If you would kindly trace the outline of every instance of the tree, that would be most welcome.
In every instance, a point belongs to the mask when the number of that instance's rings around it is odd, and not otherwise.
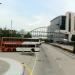
[[[31,38],[32,36],[29,32],[23,36],[25,37],[23,38]]]
[[[21,37],[21,34],[19,32],[18,34],[16,30],[12,30],[12,31],[8,29],[4,28],[5,29],[0,28],[0,37]]]

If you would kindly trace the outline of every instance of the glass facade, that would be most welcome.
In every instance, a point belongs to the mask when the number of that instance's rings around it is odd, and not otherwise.
[[[51,25],[50,25],[50,32],[58,32],[54,34],[50,34],[53,35],[53,38],[51,37],[51,39],[53,39],[53,41],[60,41],[63,38],[64,39],[64,38],[67,39],[68,41],[71,41],[71,37],[72,37],[72,35],[75,35],[75,13],[67,12],[66,15],[59,16],[53,19],[53,20],[51,20]],[[61,35],[60,33],[64,33]],[[58,34],[57,34],[58,33]],[[64,35],[63,34],[64,34]],[[60,38],[60,39],[59,39]]]
[[[65,30],[66,18],[66,16],[61,16],[57,17],[51,21],[51,25],[58,25],[60,28],[60,30]]]
[[[55,18],[51,21],[51,25],[60,25],[61,23],[61,16],[59,16]]]
[[[66,16],[62,16],[61,19],[61,23],[60,28],[61,30],[65,30],[65,26],[66,20]]]

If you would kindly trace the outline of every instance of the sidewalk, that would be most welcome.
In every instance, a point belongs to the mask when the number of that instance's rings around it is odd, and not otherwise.
[[[9,58],[0,57],[0,75],[22,75],[23,73],[23,68],[20,62],[17,61]],[[18,70],[13,70],[16,69]]]
[[[53,43],[50,44],[56,47],[58,47],[64,50],[71,52],[73,52],[73,46],[61,44]]]
[[[8,70],[10,66],[6,61],[0,59],[0,75],[4,75]]]

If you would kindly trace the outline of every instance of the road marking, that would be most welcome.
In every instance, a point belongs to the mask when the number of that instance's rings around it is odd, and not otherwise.
[[[32,71],[32,70],[27,64],[23,63],[22,64],[24,68],[25,71],[25,67],[26,68],[29,74],[30,75]],[[24,75],[24,72],[23,73]]]
[[[38,54],[37,54],[34,61],[34,66],[33,64],[32,70],[27,64],[23,63],[22,64],[25,70],[25,66],[27,68],[29,75],[33,75],[34,69],[35,68],[38,57]]]
[[[38,53],[35,58],[33,67],[30,75],[33,75],[34,69],[35,68],[38,57]]]

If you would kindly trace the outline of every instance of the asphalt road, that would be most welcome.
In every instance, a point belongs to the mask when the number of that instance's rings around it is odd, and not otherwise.
[[[63,73],[62,69],[59,67],[59,65],[56,63],[56,60],[50,55],[50,52],[48,52],[49,51],[49,49],[53,49],[53,47],[52,46],[49,46],[49,47],[47,45],[44,44],[41,47],[40,51],[37,57],[37,59],[34,67],[36,68],[34,70],[32,75],[64,75],[64,73]],[[48,47],[48,48],[47,48]],[[49,49],[48,49],[49,48]]]
[[[29,54],[31,53],[27,53],[23,54],[20,52],[0,52],[0,57],[1,57],[5,59],[9,59],[7,58],[15,60],[23,65],[20,65],[24,67],[24,71],[23,75],[30,75],[32,70],[33,64],[34,64],[35,56],[31,55]],[[6,73],[10,68],[10,64],[8,64],[8,63],[1,60],[0,61],[0,75],[2,75],[6,74]],[[17,71],[17,67],[16,70],[14,67],[13,72],[14,70]],[[13,75],[13,74],[14,73],[10,74]],[[14,64],[14,63],[13,62],[13,64]]]
[[[75,58],[74,60],[73,56],[75,56],[74,54],[72,57],[70,55],[69,57],[70,53],[69,54],[62,51],[63,50],[56,47],[54,47],[50,45],[46,44],[42,44],[41,47],[39,54],[37,55],[36,62],[33,64],[35,64],[33,68],[32,74],[30,75],[75,75]]]
[[[25,53],[23,56],[21,52],[5,52],[7,53],[2,52],[0,53],[0,57],[13,59],[23,64],[21,65],[26,67],[24,67],[24,74],[22,75],[75,75],[75,55],[71,53],[71,54],[67,52],[64,52],[63,50],[56,47],[54,47],[50,45],[46,44],[42,44],[40,48],[40,52],[36,52],[34,56],[30,55],[30,53]],[[6,68],[9,67],[11,67],[9,65],[5,68],[2,67],[0,67],[0,75],[1,75],[1,71],[3,73],[2,71],[6,72],[4,71],[8,70]],[[4,65],[4,66],[8,63],[0,63],[0,65]]]

